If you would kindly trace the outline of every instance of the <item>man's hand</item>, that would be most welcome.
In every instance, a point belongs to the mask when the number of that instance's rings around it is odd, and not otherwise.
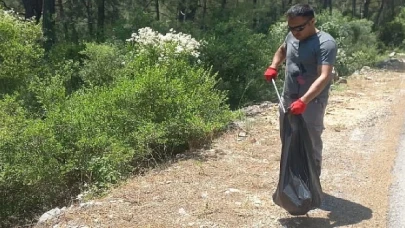
[[[301,114],[305,111],[307,104],[305,103],[300,99],[299,99],[295,101],[290,105],[290,110],[292,114],[297,115]]]
[[[264,71],[264,76],[267,81],[270,82],[272,79],[276,80],[277,76],[277,72],[278,73],[276,68],[270,67],[269,66],[265,72]]]

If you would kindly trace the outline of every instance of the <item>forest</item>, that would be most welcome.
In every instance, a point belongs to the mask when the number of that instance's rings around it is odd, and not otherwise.
[[[263,73],[288,31],[284,14],[291,5],[298,3],[310,3],[315,9],[318,28],[329,33],[336,39],[339,48],[336,69],[339,75],[348,76],[365,65],[372,67],[391,51],[401,51],[405,46],[405,0],[144,0],[1,0],[0,5],[0,162],[0,227],[30,224],[40,214],[56,206],[69,204],[81,191],[97,195],[119,183],[132,175],[137,175],[170,157],[185,150],[203,146],[224,130],[233,119],[240,118],[240,108],[266,100],[276,101],[275,92],[263,78]],[[278,87],[283,83],[283,70],[279,71]]]

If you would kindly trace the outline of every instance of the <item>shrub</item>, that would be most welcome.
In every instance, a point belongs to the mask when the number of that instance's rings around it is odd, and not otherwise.
[[[348,75],[359,69],[363,66],[373,64],[377,59],[379,51],[378,46],[377,36],[372,30],[373,23],[365,19],[358,19],[352,20],[344,16],[338,11],[334,11],[332,16],[327,13],[322,13],[317,17],[319,28],[331,34],[337,42],[338,46],[338,52],[336,68],[340,75]]]
[[[12,12],[4,11],[0,9],[0,89],[0,94],[10,94],[16,91],[23,91],[26,87],[32,76],[36,75],[40,71],[43,55],[43,51],[40,46],[41,36],[41,27],[30,22],[23,21],[14,16]]]
[[[379,32],[379,39],[386,45],[390,47],[399,47],[403,45],[403,42],[405,38],[405,27],[403,22],[397,21],[391,21],[382,27]]]
[[[271,54],[277,44],[271,43],[266,35],[262,34],[256,34],[244,24],[234,21],[225,23],[218,23],[215,28],[207,33],[205,39],[207,43],[202,50],[202,61],[207,67],[212,66],[213,71],[218,73],[219,80],[218,88],[224,91],[229,91],[228,96],[228,102],[233,110],[250,103],[268,98],[267,87],[262,75],[266,67],[268,66],[271,59]]]
[[[138,161],[153,152],[164,154],[172,151],[193,141],[206,138],[226,124],[232,117],[223,102],[224,94],[213,89],[216,82],[210,72],[190,65],[186,61],[174,59],[169,62],[155,66],[147,66],[134,73],[136,78],[125,77],[110,87],[103,87],[77,92],[68,100],[48,113],[47,122],[51,124],[57,140],[67,152],[63,156],[68,168],[65,172],[70,176],[81,177],[81,181],[91,184],[102,185],[115,182],[128,172],[133,161]],[[141,57],[132,61],[143,61]]]
[[[118,71],[123,65],[123,60],[122,56],[121,51],[118,47],[110,44],[103,44],[87,43],[84,50],[79,53],[83,56],[83,63],[80,69],[79,74],[81,79],[85,84],[88,87],[107,85],[112,83],[115,77],[117,77]]]
[[[0,124],[0,191],[1,197],[0,226],[10,226],[17,223],[18,219],[31,217],[36,213],[44,212],[83,190],[104,190],[124,178],[140,165],[145,159],[153,156],[166,157],[177,151],[211,139],[214,133],[222,129],[231,119],[232,115],[225,103],[225,93],[214,88],[217,82],[210,70],[204,70],[195,57],[186,51],[178,52],[177,43],[168,41],[163,59],[156,46],[142,47],[136,44],[129,45],[124,64],[115,73],[113,82],[109,83],[110,78],[103,81],[107,85],[82,88],[68,94],[66,84],[74,73],[75,63],[67,60],[65,67],[59,66],[42,77],[36,77],[30,84],[29,88],[45,113],[39,118],[34,118],[18,99],[18,95],[5,97],[0,103],[0,116],[3,120]],[[93,56],[111,56],[110,47]],[[91,46],[87,50],[99,47]],[[95,72],[97,67],[92,66]]]
[[[15,220],[21,218],[28,218],[38,212],[44,210],[48,207],[54,205],[66,195],[66,193],[71,189],[63,184],[64,180],[62,174],[63,166],[58,155],[62,153],[63,149],[54,137],[52,130],[48,127],[46,123],[40,120],[30,119],[26,118],[27,113],[15,97],[6,97],[0,101],[0,117],[2,121],[0,124],[0,196],[0,226],[12,226],[8,223],[15,223]]]
[[[403,48],[404,46],[405,34],[405,8],[401,8],[401,10],[399,14],[391,21],[387,23],[379,29],[379,39],[387,46],[391,48]]]

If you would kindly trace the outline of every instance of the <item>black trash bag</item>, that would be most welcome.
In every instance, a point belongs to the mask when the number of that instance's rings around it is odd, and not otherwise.
[[[312,144],[304,119],[301,115],[293,115],[288,112],[284,115],[283,124],[283,129],[281,139],[283,144],[282,149],[280,165],[279,183],[273,197],[274,203],[283,208],[292,215],[304,215],[310,210],[319,207],[321,203],[322,191],[319,177],[317,173],[316,166]]]

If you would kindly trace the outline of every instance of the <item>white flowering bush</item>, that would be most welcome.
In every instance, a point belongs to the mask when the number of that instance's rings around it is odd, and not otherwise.
[[[161,61],[167,60],[171,57],[177,58],[180,57],[193,57],[197,59],[199,58],[200,54],[199,50],[203,43],[202,41],[199,41],[193,38],[191,35],[182,33],[181,32],[177,33],[174,29],[170,29],[170,31],[164,35],[148,27],[138,29],[138,32],[131,35],[131,38],[127,39],[127,41],[134,45],[138,51],[142,53],[146,52],[153,53],[158,55],[158,60]]]

